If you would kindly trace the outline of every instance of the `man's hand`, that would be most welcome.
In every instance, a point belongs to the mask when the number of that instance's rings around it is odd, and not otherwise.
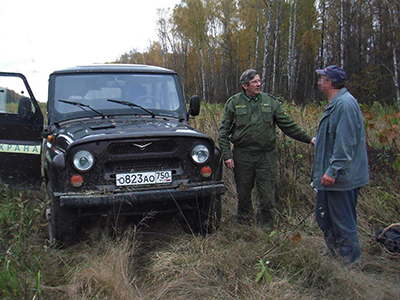
[[[321,181],[322,185],[326,186],[330,186],[334,184],[336,179],[332,178],[326,174],[324,174]]]
[[[311,142],[309,143],[313,144],[311,145],[315,147],[315,142],[316,138],[314,138],[316,137],[312,138]]]
[[[233,159],[229,159],[225,161],[225,163],[226,167],[230,169],[231,170],[233,170],[235,166],[234,165],[234,161]]]

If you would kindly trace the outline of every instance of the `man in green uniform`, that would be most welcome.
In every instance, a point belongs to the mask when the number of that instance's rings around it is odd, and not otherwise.
[[[302,142],[314,144],[314,138],[302,130],[289,116],[285,114],[278,100],[272,96],[261,91],[260,77],[254,69],[248,69],[240,76],[240,84],[243,91],[229,98],[225,105],[224,112],[218,135],[218,143],[221,150],[226,167],[234,171],[238,200],[237,215],[240,223],[251,223],[254,217],[251,194],[255,182],[258,190],[259,200],[256,218],[258,226],[268,231],[273,230],[275,205],[275,186],[277,174],[276,125],[287,135]],[[234,144],[231,151],[230,143]]]

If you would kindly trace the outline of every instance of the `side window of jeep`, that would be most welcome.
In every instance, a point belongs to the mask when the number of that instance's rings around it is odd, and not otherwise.
[[[29,114],[34,113],[34,108],[31,103],[28,92],[21,78],[17,77],[3,77],[0,86],[0,113],[14,114],[18,114],[22,116],[24,114]]]

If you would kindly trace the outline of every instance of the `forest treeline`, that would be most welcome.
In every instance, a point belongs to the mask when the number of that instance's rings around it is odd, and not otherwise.
[[[153,41],[146,51],[142,53],[134,49],[120,56],[118,63],[140,63],[157,65],[173,69],[180,74],[185,96],[197,94],[206,102],[225,102],[230,95],[240,90],[238,79],[241,73],[248,68],[255,68],[260,73],[264,90],[299,104],[320,100],[317,91],[317,76],[314,70],[332,64],[342,66],[347,72],[349,81],[348,86],[359,102],[369,104],[376,101],[382,104],[392,104],[400,108],[400,98],[398,66],[400,43],[400,33],[399,16],[400,0],[201,0],[183,0],[174,7],[169,9],[159,9],[157,27],[159,41]]]

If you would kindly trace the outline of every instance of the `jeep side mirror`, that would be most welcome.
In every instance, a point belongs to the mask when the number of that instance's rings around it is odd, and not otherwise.
[[[190,103],[189,114],[193,116],[195,116],[199,115],[200,109],[200,99],[198,95],[195,95],[190,98]]]

